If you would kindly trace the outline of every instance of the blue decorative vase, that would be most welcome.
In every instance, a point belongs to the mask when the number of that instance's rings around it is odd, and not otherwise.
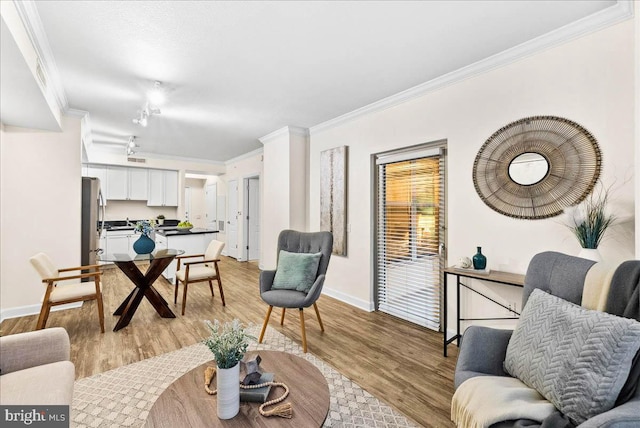
[[[154,250],[155,246],[155,242],[146,235],[142,234],[136,242],[134,242],[133,247],[134,251],[138,254],[149,254]]]
[[[477,253],[473,256],[472,261],[473,259],[473,265],[474,269],[483,270],[486,268],[486,264],[487,260],[485,256],[481,253],[481,247],[477,247]]]

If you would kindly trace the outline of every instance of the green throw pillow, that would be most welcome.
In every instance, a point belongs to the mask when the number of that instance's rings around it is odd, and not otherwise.
[[[272,285],[272,289],[284,289],[295,290],[307,293],[311,288],[315,281],[319,263],[322,253],[293,253],[281,250],[279,254],[278,264],[274,280]]]

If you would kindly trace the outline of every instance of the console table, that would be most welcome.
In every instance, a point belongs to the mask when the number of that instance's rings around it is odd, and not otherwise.
[[[443,355],[447,357],[447,345],[460,338],[460,321],[489,320],[518,319],[519,313],[513,309],[470,287],[469,285],[462,283],[461,278],[466,278],[518,287],[523,287],[525,276],[520,274],[498,271],[491,271],[490,273],[476,272],[472,270],[449,267],[444,269],[443,296],[443,326],[444,334]],[[461,286],[477,294],[503,308],[508,310],[518,316],[512,317],[478,318],[461,318],[460,309],[460,296]],[[447,321],[448,309],[447,286],[447,279],[448,275],[452,275],[456,276],[456,288],[457,292],[456,311],[457,320],[456,324],[456,334],[451,338],[447,340]]]

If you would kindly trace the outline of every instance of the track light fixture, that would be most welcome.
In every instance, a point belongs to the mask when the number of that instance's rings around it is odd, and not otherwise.
[[[152,115],[158,115],[162,113],[158,106],[164,102],[165,98],[161,81],[155,81],[152,89],[147,95],[147,100],[142,108],[138,117],[133,119],[133,123],[145,127],[147,126],[149,117]]]
[[[128,140],[126,148],[126,152],[127,156],[130,156],[136,153],[134,149],[139,146],[135,144],[136,137],[134,136],[130,136]]]

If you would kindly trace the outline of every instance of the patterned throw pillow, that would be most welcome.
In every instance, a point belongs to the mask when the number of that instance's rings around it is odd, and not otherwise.
[[[628,377],[633,359],[640,347],[640,322],[615,316],[604,312],[585,309],[536,288],[530,296],[508,345],[504,365],[505,371],[536,390],[577,425],[592,417],[611,409]]]
[[[322,253],[291,253],[280,249],[277,268],[274,280],[272,285],[272,289],[284,289],[295,290],[307,293],[313,285],[315,281],[319,263]]]

